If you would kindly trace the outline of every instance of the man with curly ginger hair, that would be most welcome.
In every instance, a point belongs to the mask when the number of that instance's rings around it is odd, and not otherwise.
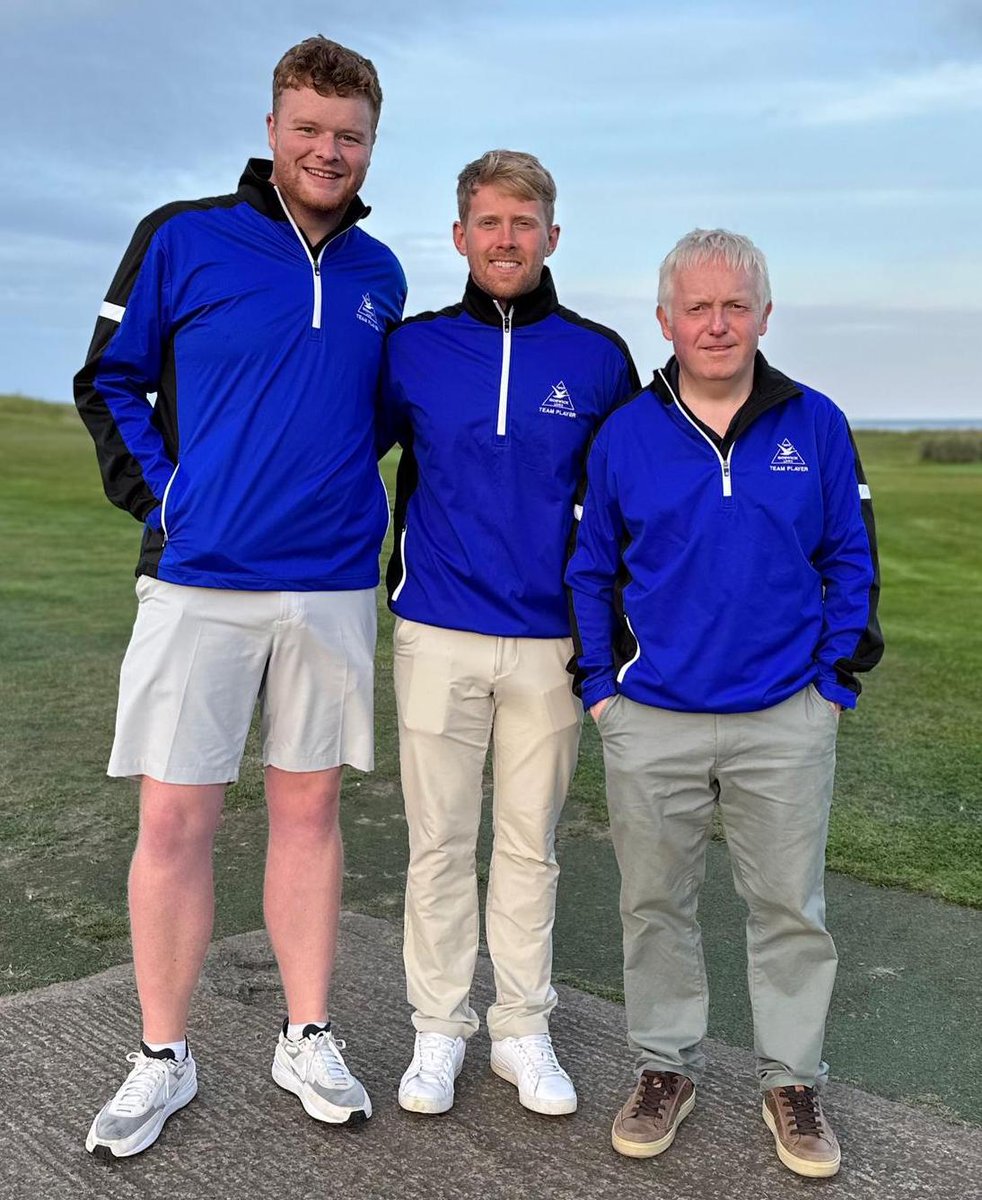
[[[128,1078],[92,1123],[85,1146],[101,1158],[135,1155],[155,1141],[166,1119],[196,1095],[196,1069],[185,1038],[190,1000],[211,935],[213,916],[212,847],[227,784],[236,779],[255,703],[260,701],[269,833],[264,898],[266,924],[280,969],[288,1012],[275,1053],[272,1075],[317,1120],[338,1124],[372,1114],[366,1091],[346,1066],[329,1020],[328,995],[337,933],[343,866],[338,811],[342,766],[373,767],[373,667],[379,551],[389,514],[374,458],[373,410],[384,332],[400,319],[407,286],[393,253],[356,226],[370,212],[357,195],[369,167],[382,98],[372,62],[319,35],[291,48],[276,68],[267,137],[273,161],[250,159],[235,194],[167,205],[141,222],[102,304],[86,364],[76,378],[76,403],[95,441],[107,496],[144,524],[137,585],[139,612],[121,672],[116,734],[108,774],[140,780],[140,827],[128,885],[134,962],[143,1019],[142,1041]]]

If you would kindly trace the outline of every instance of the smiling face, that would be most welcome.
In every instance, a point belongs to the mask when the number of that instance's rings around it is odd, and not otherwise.
[[[276,184],[296,222],[312,242],[318,242],[336,227],[364,180],[370,163],[374,134],[374,113],[368,99],[361,95],[322,95],[310,87],[286,88],[280,96],[276,112],[267,116],[269,146],[273,153],[272,182]]]
[[[720,260],[711,260],[701,264],[677,270],[673,277],[670,303],[667,309],[659,305],[657,313],[664,337],[672,341],[683,378],[697,384],[744,386],[752,382],[754,358],[760,338],[766,331],[771,305],[762,306],[754,278],[749,272],[732,268]]]
[[[459,252],[466,256],[472,277],[481,289],[503,304],[508,304],[516,297],[531,291],[539,284],[545,258],[555,249],[560,233],[559,226],[547,224],[545,206],[541,200],[521,198],[490,184],[479,186],[471,195],[466,220],[454,222],[453,233],[454,243]]]

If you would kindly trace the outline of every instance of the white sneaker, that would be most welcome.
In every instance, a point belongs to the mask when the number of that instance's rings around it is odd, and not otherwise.
[[[141,1050],[125,1056],[133,1067],[123,1084],[112,1098],[99,1112],[92,1123],[85,1142],[86,1150],[103,1160],[134,1155],[148,1148],[157,1138],[168,1117],[191,1101],[197,1093],[196,1064],[189,1050],[184,1060],[149,1056]]]
[[[571,1079],[558,1062],[548,1033],[492,1041],[490,1068],[498,1075],[518,1087],[520,1103],[525,1107],[540,1114],[555,1115],[574,1113],[577,1107],[576,1093]]]
[[[372,1115],[371,1102],[362,1084],[349,1072],[341,1055],[346,1042],[335,1039],[331,1031],[307,1026],[307,1030],[313,1030],[297,1041],[291,1040],[281,1031],[272,1066],[272,1078],[281,1087],[297,1096],[308,1115],[320,1121],[340,1124],[365,1120]]]
[[[450,1109],[454,1100],[454,1083],[461,1070],[465,1052],[465,1043],[462,1037],[451,1038],[436,1032],[416,1032],[413,1060],[401,1079],[398,1096],[400,1106],[408,1111],[431,1114],[444,1113]]]

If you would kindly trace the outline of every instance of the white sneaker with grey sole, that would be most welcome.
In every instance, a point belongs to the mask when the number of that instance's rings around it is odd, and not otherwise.
[[[400,1082],[398,1098],[401,1107],[409,1111],[428,1114],[439,1114],[448,1111],[453,1105],[455,1080],[461,1071],[465,1052],[465,1041],[460,1036],[453,1038],[435,1032],[417,1032],[413,1058]]]
[[[288,1039],[284,1031],[280,1033],[272,1067],[272,1078],[281,1087],[297,1096],[306,1112],[314,1119],[335,1124],[363,1121],[372,1115],[372,1106],[364,1087],[348,1070],[341,1053],[345,1046],[343,1041],[335,1039],[331,1031],[307,1025],[302,1038],[295,1040]]]
[[[576,1112],[577,1100],[574,1086],[569,1076],[559,1063],[548,1033],[520,1037],[511,1037],[491,1042],[491,1070],[518,1088],[520,1104],[532,1111],[546,1115],[560,1115]]]
[[[99,1112],[92,1123],[85,1142],[86,1150],[102,1160],[136,1155],[146,1149],[156,1141],[167,1118],[190,1102],[197,1093],[196,1064],[189,1050],[185,1059],[178,1061],[172,1056],[162,1058],[146,1054],[142,1049],[126,1056],[133,1067],[126,1079],[113,1097]]]

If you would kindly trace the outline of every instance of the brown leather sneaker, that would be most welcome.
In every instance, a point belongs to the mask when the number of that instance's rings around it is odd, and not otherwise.
[[[674,1140],[678,1126],[691,1111],[695,1102],[695,1087],[689,1078],[677,1073],[646,1070],[641,1075],[634,1092],[615,1118],[612,1129],[611,1139],[613,1148],[622,1155],[640,1158],[656,1156],[668,1148]]]
[[[824,1115],[820,1101],[814,1088],[798,1085],[772,1088],[763,1095],[762,1117],[774,1136],[777,1153],[783,1164],[797,1174],[808,1177],[828,1177],[836,1174],[840,1166],[840,1150],[836,1137]]]

